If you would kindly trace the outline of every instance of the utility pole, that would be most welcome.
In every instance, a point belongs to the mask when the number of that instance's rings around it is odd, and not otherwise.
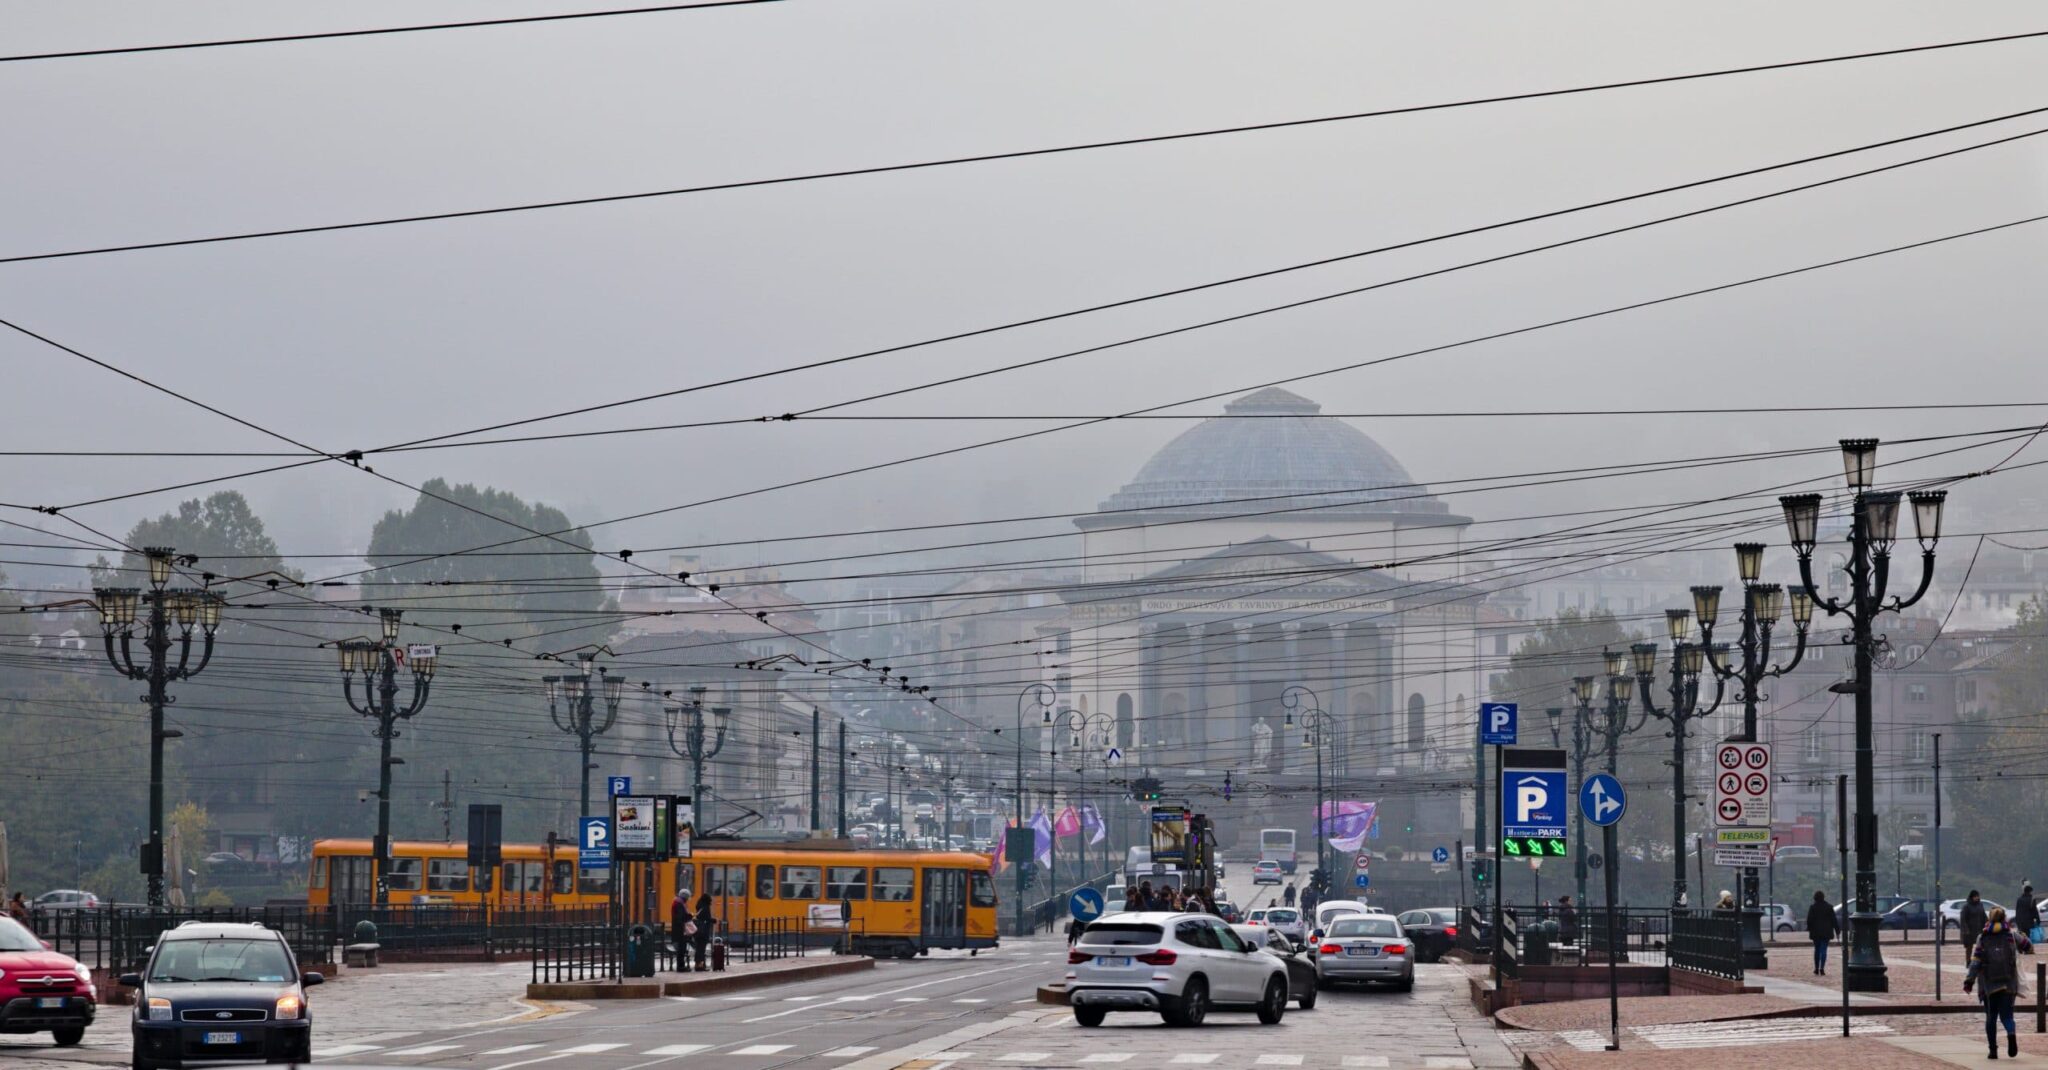
[[[821,829],[821,784],[820,749],[821,716],[818,708],[814,706],[812,716],[811,747],[811,791],[809,828],[814,838]]]
[[[443,794],[440,804],[444,836],[444,843],[452,843],[452,771],[444,767],[444,787]]]
[[[1943,901],[1942,876],[1942,828],[1941,763],[1940,759],[1942,733],[1932,733],[1933,751],[1934,825],[1932,832],[1934,852],[1934,887],[1933,900],[1936,905],[1937,915],[1934,919],[1937,947],[1935,958],[1935,997],[1938,1002],[1941,998],[1941,977],[1943,957],[1941,947],[1945,934],[1945,926],[1939,914],[1940,905]]]
[[[388,903],[388,873],[390,865],[390,812],[392,768],[404,760],[392,755],[392,741],[399,736],[397,721],[408,721],[424,707],[435,670],[434,656],[407,658],[413,675],[413,694],[408,704],[399,704],[396,676],[400,654],[396,645],[402,610],[381,609],[382,642],[349,641],[338,644],[344,685],[344,699],[352,710],[376,721],[372,734],[380,741],[378,830],[373,846],[376,902]],[[363,674],[364,694],[362,704],[358,705],[352,692],[353,674],[359,669]]]

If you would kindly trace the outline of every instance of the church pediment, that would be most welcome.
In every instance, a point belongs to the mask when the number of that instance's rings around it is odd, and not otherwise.
[[[1339,612],[1383,606],[1389,602],[1429,593],[1439,585],[1407,582],[1390,577],[1374,565],[1357,563],[1274,537],[1231,546],[1132,580],[1063,591],[1062,596],[1069,604],[1100,603],[1106,600],[1141,602],[1145,612],[1201,612],[1206,613],[1259,612],[1314,605]]]

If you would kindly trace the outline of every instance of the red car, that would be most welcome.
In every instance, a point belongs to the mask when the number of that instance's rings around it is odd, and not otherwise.
[[[88,970],[71,957],[53,951],[26,928],[11,919],[0,917],[0,1034],[51,1032],[58,1046],[78,1045],[96,1013],[97,993]]]

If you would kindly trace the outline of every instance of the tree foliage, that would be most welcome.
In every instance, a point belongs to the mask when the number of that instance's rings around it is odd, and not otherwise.
[[[129,531],[125,543],[136,548],[165,547],[200,558],[198,569],[225,577],[254,576],[273,572],[298,580],[297,572],[286,569],[275,541],[268,535],[263,522],[240,492],[230,490],[181,502],[175,511],[137,522]],[[140,577],[146,575],[146,558],[131,550],[123,555],[120,573],[110,572],[111,565],[103,556],[94,567],[94,582],[104,585],[138,585]]]

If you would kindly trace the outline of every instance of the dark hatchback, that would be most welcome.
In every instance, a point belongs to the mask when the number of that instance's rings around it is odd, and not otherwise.
[[[1428,908],[1408,911],[1398,915],[1398,921],[1404,932],[1415,945],[1417,961],[1426,962],[1438,961],[1455,946],[1458,933],[1458,914],[1455,908]]]
[[[310,1062],[312,1021],[303,988],[321,983],[322,974],[298,972],[290,947],[277,932],[255,924],[189,923],[161,934],[143,973],[123,975],[120,983],[139,989],[132,1020],[134,1070],[168,1070],[190,1062],[251,1061],[276,1062]]]

